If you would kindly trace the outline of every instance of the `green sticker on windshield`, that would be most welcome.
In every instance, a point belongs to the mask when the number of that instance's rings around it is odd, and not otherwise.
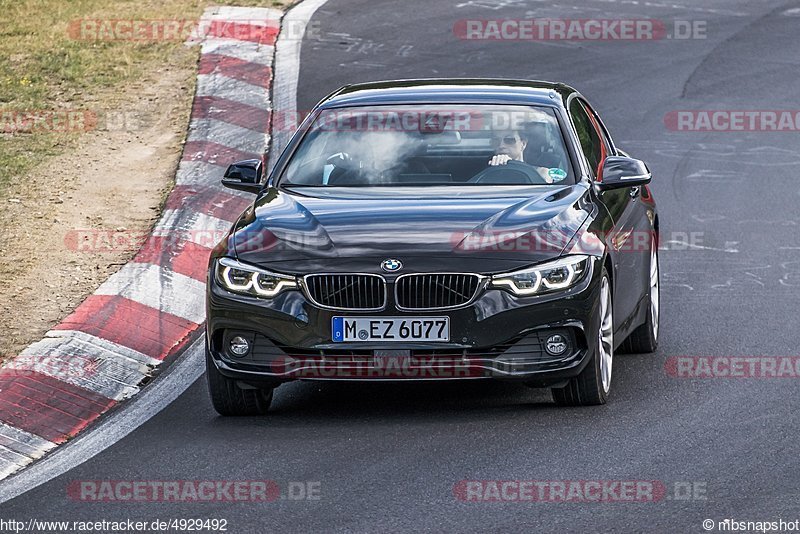
[[[563,180],[567,177],[567,173],[563,170],[559,168],[550,168],[548,171],[548,175],[552,180],[554,182],[558,182]]]

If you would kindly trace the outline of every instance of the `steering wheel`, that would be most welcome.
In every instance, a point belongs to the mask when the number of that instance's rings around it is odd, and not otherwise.
[[[326,160],[326,165],[332,165],[339,168],[343,168],[347,169],[354,168],[356,165],[349,153],[343,152],[339,152],[329,156]]]
[[[521,184],[546,184],[548,183],[538,172],[535,167],[524,162],[512,160],[504,165],[490,166],[477,174],[468,181],[470,183],[484,183],[516,185]]]
[[[359,184],[364,181],[360,175],[358,162],[352,158],[351,154],[344,152],[339,152],[327,157],[325,165],[333,167],[327,176],[326,185],[352,185]]]

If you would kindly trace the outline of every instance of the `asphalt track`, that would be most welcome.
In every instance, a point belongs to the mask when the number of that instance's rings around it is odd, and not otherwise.
[[[483,76],[559,80],[579,88],[601,114],[620,148],[649,163],[662,222],[662,327],[659,351],[651,355],[620,355],[615,359],[612,401],[604,407],[565,410],[551,404],[547,393],[496,383],[441,384],[293,384],[279,388],[270,417],[223,420],[214,414],[202,379],[140,428],[88,461],[0,507],[3,518],[60,520],[226,518],[231,532],[421,530],[450,532],[525,529],[543,532],[701,532],[703,519],[800,520],[796,403],[800,379],[691,379],[670,377],[664,366],[674,356],[797,356],[800,251],[797,206],[799,154],[796,132],[689,132],[668,130],[663,117],[674,110],[717,109],[797,109],[800,5],[796,2],[587,1],[550,3],[516,0],[374,2],[365,0],[329,0],[311,20],[320,33],[303,43],[297,105],[302,111],[342,84],[369,80],[414,77]],[[534,18],[646,19],[704,21],[706,38],[631,42],[509,42],[460,40],[452,34],[457,19]],[[285,490],[288,481],[320,482],[319,500],[280,499],[270,503],[92,503],[69,499],[66,487],[74,480],[246,480],[273,479]],[[655,480],[668,489],[662,500],[641,503],[461,502],[453,493],[460,480]],[[673,490],[687,482],[704,491],[687,500]]]

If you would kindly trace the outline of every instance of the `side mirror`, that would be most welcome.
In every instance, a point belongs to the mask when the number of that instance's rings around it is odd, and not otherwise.
[[[600,179],[596,184],[599,190],[605,190],[645,185],[651,181],[651,173],[646,165],[643,161],[625,156],[609,156],[604,161],[601,171]]]
[[[253,193],[259,193],[262,187],[260,182],[262,173],[262,161],[258,159],[251,159],[237,162],[229,166],[226,171],[222,180],[223,186],[233,189],[245,191]]]

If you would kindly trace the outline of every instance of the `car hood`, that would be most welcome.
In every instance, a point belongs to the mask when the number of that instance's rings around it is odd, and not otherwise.
[[[589,188],[579,183],[571,186],[503,187],[349,188],[323,188],[299,187],[266,190],[240,218],[233,230],[234,253],[241,261],[264,266],[272,266],[289,273],[352,271],[379,272],[380,261],[394,257],[415,271],[449,270],[476,272],[498,272],[558,256],[589,214],[585,197]]]

